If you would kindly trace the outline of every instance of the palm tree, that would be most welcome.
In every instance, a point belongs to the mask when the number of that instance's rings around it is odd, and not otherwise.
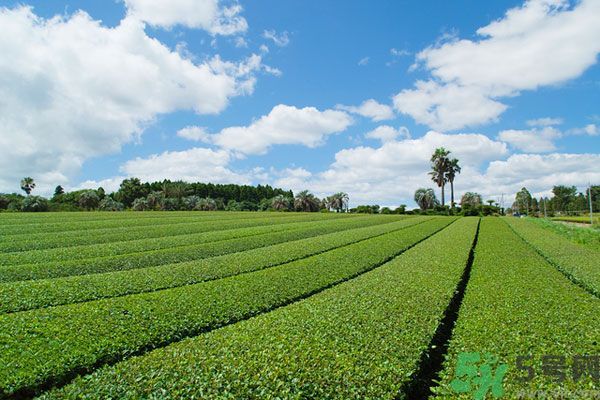
[[[448,156],[450,151],[442,147],[436,149],[431,158],[431,166],[432,170],[429,174],[434,182],[441,188],[441,200],[442,206],[445,205],[445,196],[444,189],[447,178],[446,174],[448,169],[449,162]]]
[[[349,196],[347,193],[343,192],[339,192],[337,195],[339,196],[340,200],[340,211],[344,211],[348,212],[349,204]]]
[[[454,189],[453,185],[456,175],[460,173],[461,172],[461,168],[458,164],[459,160],[455,158],[454,158],[449,161],[448,166],[446,173],[446,177],[451,187],[451,208],[455,208],[454,195]]]
[[[434,190],[430,188],[428,189],[424,188],[420,188],[416,190],[414,197],[415,202],[418,204],[422,211],[424,211],[428,209],[433,208],[437,201],[436,199]]]
[[[307,190],[299,192],[296,196],[294,200],[294,206],[296,210],[307,212],[318,211],[320,207],[320,200]]]
[[[33,178],[29,177],[26,177],[21,180],[20,185],[22,190],[26,192],[27,196],[29,196],[31,192],[36,186],[36,185]]]
[[[281,194],[276,196],[272,199],[272,208],[275,210],[280,211],[289,209],[290,204],[290,200],[289,198]]]

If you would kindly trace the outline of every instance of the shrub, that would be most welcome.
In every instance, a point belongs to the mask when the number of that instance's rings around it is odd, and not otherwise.
[[[104,211],[123,211],[124,207],[125,206],[121,203],[116,201],[110,197],[105,197],[99,204],[99,210]]]
[[[44,212],[49,210],[49,204],[48,200],[40,196],[28,196],[22,201],[21,211],[28,212]]]
[[[149,209],[148,203],[146,199],[144,198],[138,198],[133,201],[132,206],[132,210],[137,211],[145,211]]]

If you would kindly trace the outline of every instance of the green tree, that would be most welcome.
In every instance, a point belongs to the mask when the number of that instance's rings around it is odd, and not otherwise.
[[[196,210],[203,211],[216,211],[217,209],[217,205],[214,199],[210,198],[206,197],[208,198],[203,198],[199,200],[195,208]]]
[[[36,187],[36,183],[35,183],[33,178],[29,177],[26,177],[21,180],[20,185],[21,189],[29,196],[30,195],[32,190]]]
[[[102,211],[123,211],[124,207],[125,206],[121,203],[116,201],[110,197],[106,196],[101,200],[99,204],[98,209]]]
[[[455,208],[454,195],[454,181],[457,174],[460,174],[461,168],[459,164],[459,160],[453,157],[449,162],[446,174],[447,179],[450,184],[451,192],[451,208]]]
[[[558,185],[553,187],[552,192],[554,196],[551,200],[555,211],[563,212],[567,210],[567,206],[574,200],[577,194],[577,188],[574,186],[570,186]]]
[[[23,200],[22,204],[21,211],[28,212],[41,212],[48,211],[49,207],[48,200],[42,197],[38,196],[28,196]]]
[[[97,208],[99,204],[100,200],[99,196],[95,190],[86,190],[80,194],[78,202],[79,206],[89,211]]]
[[[445,192],[444,188],[447,181],[447,174],[450,162],[448,158],[450,151],[442,147],[437,148],[431,157],[431,172],[428,174],[431,175],[431,179],[441,188],[441,202],[442,206],[445,205]]]
[[[476,207],[482,205],[482,197],[480,194],[473,192],[467,192],[462,196],[461,201],[461,207],[469,206],[472,207]]]
[[[64,194],[65,193],[64,189],[61,185],[57,185],[59,186],[56,186],[53,197],[56,198]]]
[[[294,206],[297,211],[310,212],[314,212],[319,211],[320,207],[320,200],[307,190],[299,192],[296,196],[294,200]]]
[[[529,191],[524,187],[515,195],[515,203],[513,203],[513,211],[517,211],[520,214],[529,214],[531,207],[532,197]]]
[[[420,188],[415,191],[414,198],[415,201],[422,211],[425,211],[432,208],[436,205],[437,201],[434,190],[430,188]]]
[[[341,212],[345,210],[347,211],[349,202],[349,197],[347,193],[343,192],[338,192],[326,198],[325,205],[329,211],[331,208],[337,212]]]
[[[291,199],[281,194],[274,197],[273,198],[271,202],[271,205],[274,210],[281,211],[289,210],[291,205]]]
[[[122,181],[118,190],[115,195],[116,200],[121,202],[127,207],[131,207],[135,199],[146,197],[147,193],[147,189],[145,189],[138,178],[130,178]]]

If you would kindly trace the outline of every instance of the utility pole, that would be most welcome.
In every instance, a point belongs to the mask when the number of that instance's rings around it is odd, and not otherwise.
[[[593,217],[592,198],[591,187],[591,183],[589,183],[588,194],[589,192],[589,199],[590,217],[590,224],[592,227],[594,222]]]
[[[543,197],[544,211],[544,218],[547,219],[546,204],[546,199],[547,198]]]

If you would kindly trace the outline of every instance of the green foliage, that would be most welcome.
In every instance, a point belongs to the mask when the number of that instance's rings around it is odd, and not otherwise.
[[[73,384],[48,394],[45,398],[128,397],[161,397],[163,392],[178,398],[239,398],[384,399],[396,398],[400,386],[409,379],[440,320],[465,266],[475,231],[477,220],[463,219],[388,263],[356,278],[286,307],[164,348],[102,370],[91,376],[76,379]],[[411,238],[392,234],[287,265],[285,284],[277,286],[279,279],[275,269],[267,270],[269,282],[248,298],[267,303],[273,287],[278,287],[277,294],[297,299],[296,295],[356,271],[364,272],[381,263],[429,230],[416,234],[417,227],[410,230]],[[245,298],[238,307],[247,309]],[[438,252],[438,248],[448,248],[449,252]],[[395,249],[392,243],[396,240],[400,240]]]
[[[0,270],[0,282],[6,282],[33,279],[41,279],[142,268],[164,264],[188,261],[257,248],[262,246],[284,242],[292,235],[302,235],[311,230],[317,235],[331,223],[327,221],[308,222],[305,217],[301,222],[284,220],[279,224],[274,223],[264,226],[242,228],[235,231],[219,231],[215,232],[114,243],[107,245],[96,245],[67,249],[52,249],[8,254],[0,260],[3,266]]]
[[[106,196],[99,203],[98,209],[101,211],[122,211],[124,210],[124,206],[122,203],[118,202],[110,197]]]
[[[378,205],[360,205],[350,210],[351,213],[370,214],[376,214],[380,212],[380,206]]]
[[[296,211],[309,212],[314,212],[318,211],[322,208],[321,205],[321,201],[311,193],[306,190],[299,192],[296,196],[294,200],[294,207]]]
[[[97,208],[100,202],[100,197],[97,192],[98,191],[92,190],[84,190],[79,196],[78,202],[80,207],[86,210],[93,210]]]
[[[149,210],[151,209],[148,203],[148,201],[144,198],[136,198],[131,205],[131,209],[134,211],[144,211]],[[119,196],[120,199],[123,196]]]
[[[100,361],[116,360],[127,356],[133,352],[174,341],[260,314],[301,299],[314,293],[380,266],[416,243],[442,228],[453,220],[446,218],[438,218],[403,230],[390,233],[283,265],[233,277],[167,290],[31,311],[25,316],[16,313],[0,316],[0,336],[3,340],[3,350],[0,354],[0,390],[9,393],[20,389],[37,387],[41,383],[49,384],[76,370],[87,370]],[[36,336],[27,335],[35,325]]]
[[[515,218],[504,219],[520,237],[529,243],[551,263],[555,266],[572,280],[596,295],[600,298],[600,268],[598,268],[600,257],[600,245],[595,250],[591,248],[586,248],[571,242],[566,238],[556,233],[549,231],[527,219]]]
[[[23,199],[21,206],[21,211],[28,212],[44,212],[49,210],[49,204],[48,200],[42,197],[38,196],[28,196]]]
[[[30,195],[32,190],[36,187],[36,183],[35,183],[33,178],[29,177],[24,177],[20,182],[20,186],[23,191],[29,196]]]
[[[519,398],[518,393],[526,388],[529,393],[539,390],[547,391],[558,390],[598,389],[598,384],[586,375],[576,384],[570,377],[563,382],[557,382],[550,376],[542,373],[542,355],[562,355],[568,358],[578,355],[597,354],[597,342],[600,335],[600,303],[597,298],[572,283],[560,272],[552,266],[529,245],[516,235],[503,220],[496,218],[485,218],[482,222],[471,275],[457,322],[453,331],[444,369],[441,377],[442,387],[437,390],[440,398],[454,399],[458,398],[473,399],[473,393],[459,395],[450,388],[450,382],[456,377],[455,368],[459,353],[468,352],[492,353],[510,367],[503,383],[504,397],[508,399]],[[518,356],[534,356],[525,364],[532,366],[537,373],[531,382],[523,383],[520,379],[527,373],[516,368],[516,361]]]
[[[420,188],[415,191],[414,198],[415,201],[422,211],[424,211],[435,207],[438,203],[434,190],[430,188],[426,189],[427,188]]]
[[[76,276],[46,280],[16,282],[0,284],[0,312],[12,312],[45,307],[151,291],[197,283],[261,269],[288,262],[322,252],[421,223],[425,219],[415,218],[402,220],[383,218],[354,218],[331,221],[318,232],[314,229],[295,232],[285,238],[291,241],[246,251],[209,258],[126,271]]]
[[[6,210],[11,202],[9,197],[5,195],[0,195],[0,210]]]

